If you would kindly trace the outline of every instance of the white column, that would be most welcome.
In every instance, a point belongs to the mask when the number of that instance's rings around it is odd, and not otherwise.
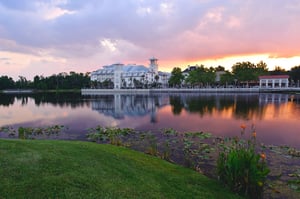
[[[275,81],[276,80],[272,79],[272,88],[276,87],[275,86]]]
[[[279,85],[280,89],[282,87],[281,83],[282,85],[282,79],[279,79]]]
[[[262,86],[262,80],[260,78],[259,85],[260,89]]]

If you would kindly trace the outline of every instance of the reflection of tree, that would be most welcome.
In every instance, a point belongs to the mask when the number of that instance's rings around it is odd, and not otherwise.
[[[6,106],[8,106],[14,104],[15,97],[12,95],[0,94],[0,107],[1,105]]]
[[[9,106],[7,105],[14,104],[15,100],[16,99],[21,102],[22,105],[26,105],[28,102],[30,98],[35,100],[34,101],[36,106],[39,106],[45,104],[51,104],[55,106],[66,107],[70,106],[70,107],[74,108],[78,107],[82,107],[86,104],[90,102],[88,101],[83,101],[80,93],[32,93],[28,94],[1,94],[0,97],[0,105]],[[89,99],[89,96],[84,97]]]
[[[216,105],[216,101],[215,97],[211,96],[203,96],[201,97],[193,97],[186,99],[187,107],[188,111],[192,112],[196,112],[200,114],[202,116],[207,113],[211,114],[213,110],[214,110]]]
[[[234,109],[233,110],[235,118],[239,118],[243,119],[248,120],[256,116],[259,118],[262,118],[263,109],[264,109],[262,105],[260,108],[259,101],[259,97],[258,95],[252,96],[236,96],[236,104]]]
[[[235,102],[234,97],[235,96],[219,96],[216,101],[217,104],[216,105],[217,110],[222,111],[229,110],[233,107]]]
[[[231,111],[233,116],[238,119],[243,119],[247,120],[255,117],[262,118],[264,114],[265,110],[265,106],[259,104],[259,100],[258,95],[197,95],[199,96],[191,95],[183,95],[181,96],[170,96],[170,103],[172,107],[172,111],[174,115],[181,112],[183,107],[185,107],[187,111],[193,113],[197,113],[203,116],[206,114],[211,114],[215,112],[217,113],[221,113],[225,111]]]
[[[181,112],[183,107],[184,107],[184,105],[182,101],[181,100],[180,96],[170,96],[170,104],[172,107],[172,113],[175,115],[180,115]]]
[[[73,108],[79,107],[83,107],[85,103],[84,101],[80,100],[81,98],[81,94],[79,93],[39,93],[31,96],[35,100],[35,104],[38,106],[40,105],[49,103],[55,105],[55,106],[66,107],[70,106]]]
[[[293,96],[292,101],[298,105],[300,105],[300,95],[295,95],[297,96]]]

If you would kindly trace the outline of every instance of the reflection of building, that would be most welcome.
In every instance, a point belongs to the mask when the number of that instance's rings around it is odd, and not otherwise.
[[[151,122],[157,121],[156,112],[157,108],[169,104],[168,97],[161,96],[143,95],[127,95],[113,94],[115,95],[101,96],[97,97],[96,99],[92,101],[92,109],[118,119],[122,119],[126,116],[132,116],[130,117],[139,116],[145,116],[150,114],[150,118]]]
[[[288,81],[289,76],[287,75],[270,75],[268,76],[259,76],[259,83],[260,88],[277,88],[288,87],[289,83],[289,79]]]
[[[150,64],[148,68],[142,65],[131,64],[127,65],[121,64],[114,64],[106,66],[103,66],[103,68],[98,70],[91,73],[91,80],[100,82],[109,81],[113,81],[115,89],[126,88],[130,88],[143,87],[146,85],[150,85],[154,83],[157,83],[166,88],[170,75],[169,73],[163,72],[158,71],[158,62],[157,64],[158,59],[154,58],[150,58]]]
[[[259,95],[259,100],[260,104],[277,103],[287,103],[289,100],[289,95],[281,94],[263,93]]]

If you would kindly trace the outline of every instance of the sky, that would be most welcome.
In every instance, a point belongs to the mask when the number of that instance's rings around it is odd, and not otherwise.
[[[0,0],[0,76],[7,75],[16,79],[21,75],[31,80],[35,75],[48,76],[54,74],[73,71],[86,73],[99,69],[104,65],[108,65],[116,63],[148,65],[151,57],[156,57],[159,61],[159,70],[170,72],[175,66],[184,69],[189,65],[203,64],[207,67],[222,65],[229,71],[234,63],[245,61],[256,63],[262,60],[268,65],[269,70],[273,70],[276,65],[288,70],[292,67],[300,65],[300,0],[152,0]]]

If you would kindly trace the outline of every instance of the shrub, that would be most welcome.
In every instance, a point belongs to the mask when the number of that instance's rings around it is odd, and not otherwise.
[[[217,170],[219,178],[223,182],[231,189],[236,192],[242,194],[251,198],[262,198],[263,190],[265,183],[266,178],[270,170],[269,169],[266,163],[266,156],[264,152],[260,154],[256,152],[256,133],[254,127],[252,129],[252,135],[250,139],[246,140],[237,138],[224,140],[224,142],[220,144],[220,149],[219,156],[217,162]],[[245,126],[241,125],[243,137],[245,130]]]

